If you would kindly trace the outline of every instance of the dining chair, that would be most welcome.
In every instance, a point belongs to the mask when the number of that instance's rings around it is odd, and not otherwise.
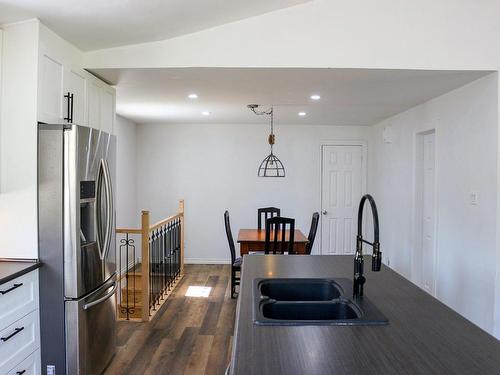
[[[262,217],[264,217],[264,226],[265,224],[267,219],[273,217],[280,216],[280,209],[275,207],[266,207],[264,208],[259,208],[258,211],[258,229],[261,230],[262,228]]]
[[[312,250],[317,231],[319,220],[319,214],[320,213],[317,212],[313,213],[311,225],[308,237],[308,242],[306,245],[306,255],[310,255]]]
[[[266,220],[266,224],[265,245],[264,250],[265,254],[283,254],[287,251],[289,255],[294,253],[294,241],[295,219],[276,216]],[[289,230],[289,239],[286,238],[286,230]],[[271,233],[273,233],[272,240],[271,239]]]
[[[241,267],[242,263],[242,258],[240,257],[236,258],[236,254],[234,240],[232,234],[230,225],[229,212],[226,210],[224,213],[224,218],[226,234],[228,242],[231,255],[231,298],[234,298],[235,291],[236,289],[236,285],[240,285]],[[237,275],[238,272],[240,275]]]

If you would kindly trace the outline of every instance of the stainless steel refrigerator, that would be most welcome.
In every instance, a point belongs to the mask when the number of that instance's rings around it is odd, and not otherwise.
[[[43,374],[86,374],[99,375],[109,363],[115,352],[116,344],[116,304],[114,294],[117,287],[115,253],[115,201],[114,194],[116,141],[115,136],[91,128],[74,125],[58,125],[38,124],[38,179],[39,255],[42,264],[40,276],[41,352]]]

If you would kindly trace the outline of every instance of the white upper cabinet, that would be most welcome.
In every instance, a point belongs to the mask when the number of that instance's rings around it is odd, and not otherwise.
[[[53,123],[61,123],[63,120],[62,108],[63,88],[64,67],[62,63],[42,53],[40,60],[38,102],[38,119],[40,122]]]
[[[46,123],[70,123],[87,126],[108,132],[113,133],[115,113],[115,90],[111,87],[81,67],[82,53],[73,46],[42,25],[40,25],[39,77],[38,81],[38,121]]]
[[[64,82],[64,91],[63,112],[67,121],[80,125],[88,125],[87,120],[86,103],[87,97],[86,93],[87,81],[84,71],[80,71],[73,69],[65,69]]]
[[[100,116],[101,130],[113,135],[114,126],[115,114],[115,94],[114,90],[108,87],[102,87],[100,95]]]
[[[100,94],[101,88],[97,80],[89,79],[88,82],[87,106],[87,110],[88,126],[93,128],[100,129]]]

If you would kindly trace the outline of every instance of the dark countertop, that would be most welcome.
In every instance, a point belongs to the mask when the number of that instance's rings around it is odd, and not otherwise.
[[[303,277],[352,278],[353,266],[353,256],[313,256],[251,255],[244,257],[241,288],[237,309],[231,368],[232,375],[328,374],[500,374],[500,342],[496,339],[383,264],[381,272],[371,272],[371,256],[365,256],[365,297],[375,304],[389,320],[389,325],[383,326],[254,326],[252,312],[253,306],[252,287],[254,278]]]
[[[0,259],[0,285],[34,270],[41,266],[41,262],[34,260],[28,260]]]

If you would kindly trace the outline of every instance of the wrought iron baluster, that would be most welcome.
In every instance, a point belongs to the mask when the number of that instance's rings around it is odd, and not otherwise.
[[[161,268],[161,279],[160,277],[161,283],[161,294],[163,298],[163,296],[165,292],[165,261],[164,250],[165,252],[164,244],[164,240],[166,232],[166,230],[165,226],[162,226],[162,235],[160,241],[160,246],[161,252],[160,250]]]
[[[153,244],[153,233],[150,233],[149,238],[149,245],[148,249],[149,253],[149,275],[146,276],[148,276],[150,280],[149,285],[149,308],[151,308],[153,299],[153,280],[152,276],[153,270],[153,250],[152,252]]]
[[[163,267],[163,274],[162,283],[163,293],[165,293],[168,291],[167,282],[167,244],[166,240],[168,233],[168,223],[165,227],[165,231],[162,240],[163,249],[162,253]]]
[[[135,276],[131,277],[131,273],[135,273],[136,264],[135,263],[136,255],[135,250],[134,239],[131,239],[127,232],[125,239],[120,239],[119,269],[122,274],[125,267],[125,285],[123,285],[123,277],[120,277],[119,284],[119,289],[120,303],[119,301],[120,312],[126,316],[126,320],[130,320],[131,315],[135,313],[135,295],[136,291],[135,284]],[[132,255],[132,266],[130,266],[130,255]],[[130,301],[130,294],[132,291],[132,301]],[[123,292],[125,289],[125,297],[124,299]],[[123,304],[123,300],[125,300],[125,305]],[[132,288],[131,285],[131,281],[132,279]],[[131,248],[132,254],[130,251]]]
[[[158,243],[159,233],[158,229],[156,230],[155,231],[155,244],[154,248],[155,256],[155,278],[154,276],[155,288],[154,308],[155,310],[158,303],[159,288],[158,281],[158,269],[159,265],[158,252]]]
[[[171,283],[173,284],[175,281],[175,221],[171,231],[170,243],[171,259],[172,264],[171,271]]]
[[[179,217],[178,236],[178,241],[177,245],[178,251],[178,275],[180,278],[181,274],[181,251],[182,229],[181,227],[182,225],[181,219]]]

